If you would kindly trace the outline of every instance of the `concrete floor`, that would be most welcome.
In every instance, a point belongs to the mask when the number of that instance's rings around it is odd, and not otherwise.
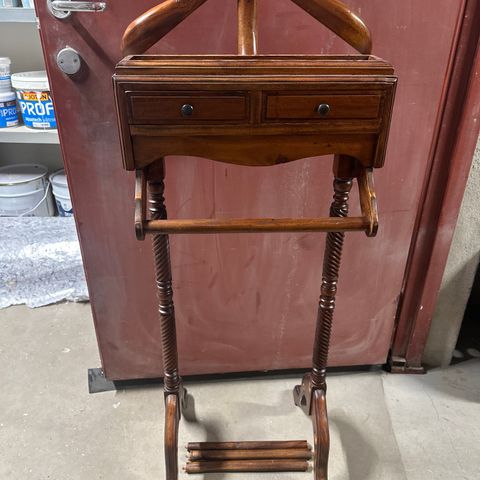
[[[149,388],[89,395],[87,389],[87,368],[99,366],[99,359],[88,305],[62,304],[34,310],[23,307],[15,307],[0,311],[0,367],[2,382],[0,393],[0,479],[33,480],[106,480],[163,479],[162,438],[163,407],[161,388]],[[328,395],[332,442],[329,480],[480,480],[480,360],[476,359],[442,370],[435,370],[424,376],[393,376],[379,372],[330,375]],[[293,405],[291,391],[297,379],[279,379],[190,383],[186,386],[196,401],[181,425],[180,446],[188,440],[312,439],[311,422]],[[219,480],[224,478],[301,479],[311,478],[311,473],[287,474],[211,475],[204,477]],[[182,447],[179,457],[182,463],[185,451]]]

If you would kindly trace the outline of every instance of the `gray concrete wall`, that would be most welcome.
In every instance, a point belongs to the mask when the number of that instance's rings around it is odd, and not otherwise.
[[[457,339],[480,259],[480,140],[477,147],[469,177],[444,275],[440,292],[424,356],[424,363],[433,366],[446,366],[450,363]]]

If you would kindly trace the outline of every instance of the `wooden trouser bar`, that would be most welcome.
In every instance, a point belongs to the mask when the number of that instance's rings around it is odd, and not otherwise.
[[[290,218],[278,219],[228,219],[224,220],[210,219],[186,220],[151,220],[146,222],[144,229],[146,233],[181,234],[247,233],[303,232],[330,232],[363,231],[369,228],[369,223],[365,218],[359,217],[354,218],[342,219],[331,218],[319,219],[303,219],[299,220]]]
[[[136,207],[135,222],[137,238],[143,240],[146,233],[177,234],[247,233],[302,232],[331,232],[364,231],[369,236],[375,236],[378,224],[375,193],[373,187],[373,175],[371,169],[362,169],[357,177],[362,217],[347,217],[343,215],[335,215],[324,218],[296,219],[288,218],[278,219],[266,218],[244,219],[180,219],[168,220],[164,217],[154,216],[149,220],[146,219],[146,184],[143,170],[137,171],[136,192]]]

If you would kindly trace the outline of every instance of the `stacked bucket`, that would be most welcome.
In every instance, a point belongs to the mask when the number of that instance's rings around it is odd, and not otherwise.
[[[48,169],[41,164],[16,164],[0,167],[0,217],[14,217],[31,216],[40,217],[51,216],[55,215],[54,198],[59,216],[72,216],[73,214],[66,176],[63,169],[48,176]],[[19,73],[11,75],[11,60],[6,57],[0,57],[0,129],[19,126],[18,103],[24,124],[28,129],[45,130],[56,128],[56,123],[47,76],[45,71]]]

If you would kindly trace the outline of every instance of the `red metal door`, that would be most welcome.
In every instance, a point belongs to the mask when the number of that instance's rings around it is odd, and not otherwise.
[[[108,0],[105,13],[74,13],[64,21],[51,16],[44,0],[36,0],[47,67],[53,91],[63,153],[69,177],[104,372],[111,379],[159,377],[162,369],[150,242],[136,242],[133,225],[133,175],[122,170],[111,84],[114,66],[121,57],[119,47],[122,33],[131,20],[158,2],[151,0],[124,1]],[[400,78],[386,167],[375,175],[380,209],[380,232],[374,240],[359,234],[347,234],[331,352],[331,365],[379,364],[386,361],[414,223],[457,22],[463,5],[463,0],[352,0],[348,2],[372,29],[375,54],[392,62]],[[296,368],[309,366],[321,275],[324,235],[318,234],[175,236],[171,242],[181,374]],[[220,216],[319,216],[327,213],[331,195],[331,158],[306,159],[266,170],[216,164],[206,159],[176,158],[167,160],[167,206],[171,217]],[[260,53],[348,53],[351,49],[288,0],[260,0]],[[166,53],[236,53],[236,0],[210,0],[151,50]],[[81,53],[86,73],[76,78],[67,76],[56,67],[56,53],[67,45]]]

